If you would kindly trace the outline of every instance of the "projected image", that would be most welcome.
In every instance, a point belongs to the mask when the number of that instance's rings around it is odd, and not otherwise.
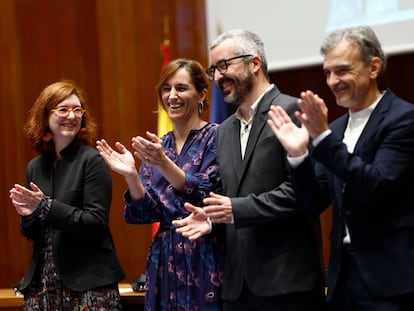
[[[362,25],[371,25],[371,26],[404,21],[414,19],[414,0],[346,0],[331,0],[329,16],[326,31],[328,32],[340,28]]]
[[[253,31],[261,36],[264,42],[268,61],[268,68],[273,71],[312,65],[321,64],[322,58],[319,52],[320,45],[327,33],[337,29],[362,25],[367,25],[373,28],[387,55],[414,51],[414,0],[292,0],[288,1],[260,0],[254,1],[261,8],[260,19],[252,18],[251,5],[252,0],[205,0],[207,9],[207,24],[210,43],[220,32],[236,28],[241,28]],[[309,12],[312,12],[312,17],[309,21]]]

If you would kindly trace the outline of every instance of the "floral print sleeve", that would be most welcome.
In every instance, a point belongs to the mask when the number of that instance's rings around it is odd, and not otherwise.
[[[124,194],[124,200],[126,203],[124,210],[124,218],[127,223],[134,224],[148,224],[158,222],[160,218],[159,215],[160,215],[159,208],[161,206],[161,202],[159,202],[158,197],[151,188],[146,188],[146,193],[144,198],[138,202],[132,202],[129,191],[128,189]],[[156,199],[155,203],[152,198]]]
[[[187,150],[188,156],[192,161],[183,167],[186,177],[186,182],[184,190],[180,195],[181,195],[183,201],[197,204],[203,200],[213,189],[217,176],[218,167],[216,163],[216,147],[215,142],[216,132],[214,127],[213,130],[208,133],[211,135],[206,135],[201,138],[206,142],[201,142],[205,149],[197,151],[197,148]],[[193,169],[197,167],[197,171]]]
[[[128,191],[124,196],[126,204],[124,211],[124,217],[127,223],[140,224],[158,222],[165,222],[170,223],[172,219],[182,218],[189,214],[183,207],[184,202],[190,202],[196,205],[202,205],[202,199],[208,195],[213,189],[217,174],[216,153],[215,141],[217,126],[216,124],[208,124],[200,130],[192,130],[189,134],[180,154],[177,154],[175,140],[172,132],[167,133],[163,138],[163,145],[166,155],[185,172],[186,182],[184,191],[180,192],[176,191],[160,173],[156,168],[150,167],[143,162],[141,165],[139,173],[141,180],[146,190],[146,194],[144,199],[138,202],[131,202]]]
[[[215,141],[217,125],[213,124],[208,124],[199,130],[194,130],[190,132],[180,154],[177,154],[175,140],[171,131],[162,138],[164,151],[173,162],[185,172],[185,187],[183,191],[177,191],[160,173],[156,168],[150,167],[143,162],[140,168],[139,174],[146,191],[145,198],[137,202],[132,202],[128,191],[124,196],[126,203],[124,211],[124,217],[127,222],[137,224],[159,222],[159,228],[153,238],[147,258],[146,275],[147,279],[146,286],[145,310],[221,310],[220,296],[223,278],[224,243],[221,234],[211,234],[192,241],[176,232],[176,228],[172,224],[172,220],[186,217],[189,213],[184,207],[184,202],[190,202],[198,206],[202,206],[202,199],[208,195],[213,189],[218,172],[216,161],[216,150]]]

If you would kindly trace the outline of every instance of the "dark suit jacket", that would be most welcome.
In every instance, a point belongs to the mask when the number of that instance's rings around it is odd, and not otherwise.
[[[34,274],[36,266],[40,261],[39,256],[44,243],[45,227],[49,228],[55,232],[52,240],[53,252],[58,272],[64,284],[74,290],[81,291],[115,283],[124,278],[124,274],[116,255],[114,245],[108,224],[112,193],[112,182],[109,168],[96,150],[88,146],[73,143],[61,152],[62,158],[56,165],[55,171],[53,171],[54,160],[52,156],[43,155],[34,159],[28,164],[26,178],[28,183],[32,181],[37,184],[44,193],[53,199],[52,207],[44,222],[37,217],[31,222],[26,217],[22,217],[21,229],[24,236],[34,241],[33,254],[28,270],[22,282],[22,289],[28,286]]]
[[[231,198],[235,224],[226,224],[226,248],[224,278],[222,296],[224,300],[234,300],[239,297],[244,280],[255,296],[268,296],[313,290],[322,290],[324,285],[321,259],[319,218],[305,217],[298,208],[289,179],[285,152],[267,124],[269,105],[281,105],[291,114],[297,109],[297,99],[283,94],[275,87],[265,95],[259,103],[250,134],[244,160],[241,159],[240,144],[240,122],[233,114],[219,126],[217,138],[217,160],[219,167],[223,194]]]
[[[344,220],[348,225],[357,264],[370,291],[376,296],[384,297],[414,292],[414,206],[413,201],[414,181],[414,106],[398,98],[391,91],[387,91],[372,113],[355,147],[353,154],[348,153],[346,147],[342,142],[344,132],[347,125],[348,115],[342,116],[331,124],[332,134],[327,137],[313,150],[312,157],[318,161],[314,169],[320,184],[312,183],[315,179],[310,161],[305,162],[294,171],[294,184],[303,205],[310,210],[319,211],[327,207],[332,201],[333,209],[333,226],[331,238],[331,253],[328,277],[328,301],[334,293],[341,267],[341,251],[344,232]]]

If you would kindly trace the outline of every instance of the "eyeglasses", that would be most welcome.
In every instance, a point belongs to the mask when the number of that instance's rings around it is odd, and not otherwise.
[[[67,107],[62,107],[64,106],[54,109],[50,110],[53,112],[55,112],[58,117],[67,117],[71,111],[75,116],[76,117],[80,117],[84,114],[85,110],[85,109],[82,108],[78,106],[78,107],[69,108]]]
[[[207,74],[210,80],[214,80],[215,74],[215,70],[217,69],[219,73],[223,74],[223,73],[227,72],[228,67],[230,64],[228,63],[229,61],[241,58],[250,57],[254,55],[248,54],[244,54],[246,55],[241,55],[219,61],[215,66],[211,66],[206,70],[206,74]]]

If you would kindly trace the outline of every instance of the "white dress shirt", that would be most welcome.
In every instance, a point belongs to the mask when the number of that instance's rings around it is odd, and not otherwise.
[[[240,122],[240,138],[241,156],[243,160],[244,158],[245,152],[253,121],[255,113],[256,113],[258,104],[264,95],[271,90],[274,86],[274,84],[270,84],[272,85],[267,89],[265,91],[250,107],[249,112],[249,119],[245,121],[238,108],[235,115],[236,117]]]
[[[368,121],[370,116],[372,112],[375,108],[383,95],[381,95],[377,100],[366,109],[355,112],[349,111],[348,123],[344,133],[343,142],[347,147],[348,153],[353,153],[354,149],[361,134]],[[288,157],[288,161],[292,167],[296,167],[300,165],[308,155],[309,153],[307,150],[306,153],[299,157]],[[313,146],[317,146],[321,141],[331,133],[330,128],[321,134],[312,141]],[[345,236],[343,241],[345,245],[351,243],[348,227],[345,223]]]

